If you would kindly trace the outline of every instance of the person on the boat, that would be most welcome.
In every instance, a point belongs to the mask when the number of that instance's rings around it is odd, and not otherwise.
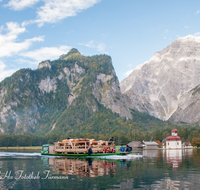
[[[125,152],[125,147],[121,144],[120,150],[121,152]]]
[[[69,135],[68,140],[71,139],[71,135],[70,137]]]
[[[107,150],[107,146],[103,148],[103,153],[106,153]]]
[[[103,152],[105,153],[109,153],[110,150],[108,146],[105,147]]]
[[[131,149],[128,145],[127,143],[126,148],[126,150],[124,151],[129,152],[131,151]]]
[[[112,136],[109,140],[109,141],[113,141],[113,137]]]
[[[90,146],[88,150],[88,155],[93,154],[92,147]]]
[[[116,152],[116,148],[114,144],[111,150],[112,153],[115,153]]]
[[[113,137],[112,137],[108,140],[108,142],[109,140],[108,145],[111,145],[113,141]]]

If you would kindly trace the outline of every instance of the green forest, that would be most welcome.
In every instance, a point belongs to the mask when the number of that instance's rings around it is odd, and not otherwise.
[[[154,141],[158,140],[161,141],[166,137],[171,135],[171,128],[167,127],[167,128],[161,130],[147,131],[134,130],[130,132],[126,133],[127,132],[116,131],[113,133],[108,133],[104,135],[100,133],[98,134],[87,133],[79,134],[81,133],[59,134],[54,134],[42,136],[30,135],[0,135],[0,146],[3,147],[7,147],[12,146],[10,147],[23,146],[40,146],[44,144],[52,144],[55,142],[60,141],[66,139],[70,136],[72,137],[70,138],[92,138],[98,140],[109,140],[110,137],[113,137],[116,145],[127,144],[132,141],[150,141],[150,140]],[[184,142],[187,138],[191,143],[193,138],[200,138],[200,129],[193,128],[187,129],[189,128],[184,128],[180,127],[182,128],[178,128],[178,134],[181,138],[182,142]]]

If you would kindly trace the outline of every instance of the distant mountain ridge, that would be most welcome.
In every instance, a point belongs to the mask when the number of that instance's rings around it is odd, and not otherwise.
[[[120,84],[120,88],[123,94],[128,96],[131,100],[132,106],[141,112],[145,112],[159,119],[180,122],[192,123],[200,121],[200,110],[195,101],[199,99],[199,96],[192,94],[200,83],[200,37],[190,36],[189,36],[176,40],[170,45],[161,51],[154,54],[150,60],[139,66],[125,79]]]

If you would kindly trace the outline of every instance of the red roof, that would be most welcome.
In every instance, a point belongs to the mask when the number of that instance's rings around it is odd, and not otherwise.
[[[173,132],[176,133],[179,131],[177,129],[173,129],[172,132],[173,134]]]
[[[169,136],[168,138],[167,136],[167,141],[180,141],[182,139],[178,136]]]

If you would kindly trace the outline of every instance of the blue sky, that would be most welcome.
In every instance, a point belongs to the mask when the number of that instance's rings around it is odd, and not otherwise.
[[[124,79],[130,71],[151,58],[155,52],[160,51],[167,46],[180,37],[191,35],[200,36],[200,2],[197,0],[190,1],[186,0],[161,0],[84,0],[0,0],[0,81],[17,70],[23,68],[29,68],[36,69],[40,62],[48,59],[53,60],[57,59],[60,55],[65,54],[72,48],[76,48],[84,55],[109,54],[112,58],[114,67],[120,82]]]

